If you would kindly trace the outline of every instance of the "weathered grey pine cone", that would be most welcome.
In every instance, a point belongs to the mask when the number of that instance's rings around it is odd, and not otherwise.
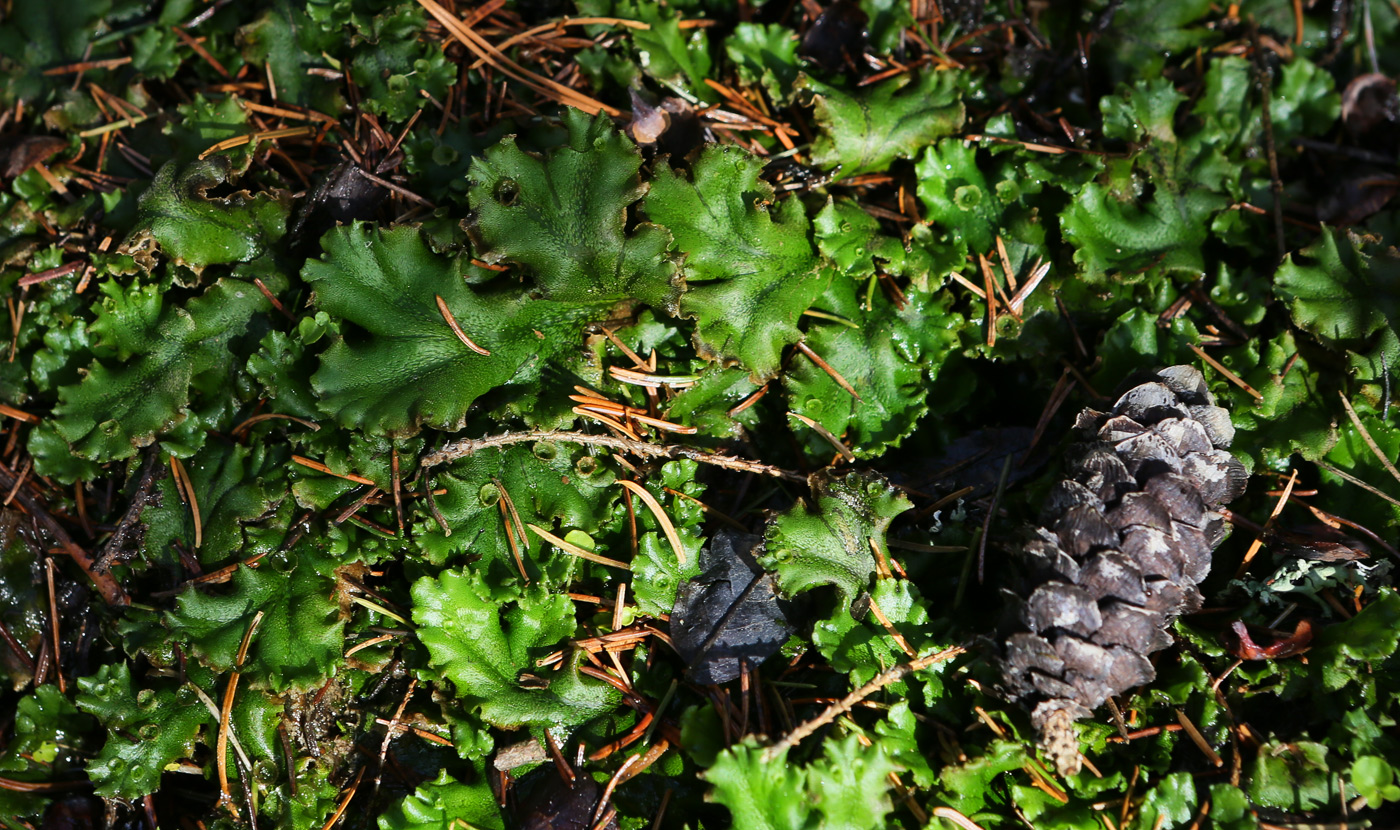
[[[1148,656],[1170,644],[1169,628],[1178,615],[1200,607],[1198,585],[1209,572],[1212,552],[1224,537],[1227,527],[1217,509],[1244,492],[1247,476],[1242,464],[1226,450],[1235,434],[1228,413],[1216,404],[1197,368],[1182,365],[1160,370],[1155,379],[1126,391],[1108,414],[1087,409],[1079,414],[1063,480],[1057,482],[1020,557],[1026,574],[1022,590],[1015,600],[1022,629],[1006,638],[1001,658],[1006,693],[1029,707],[1043,746],[1064,775],[1078,770],[1080,759],[1072,725],[1112,697],[1155,678]]]

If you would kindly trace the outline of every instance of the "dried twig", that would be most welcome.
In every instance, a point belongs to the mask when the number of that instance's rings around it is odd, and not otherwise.
[[[680,565],[684,567],[687,563],[688,557],[674,525],[654,496],[644,487],[635,481],[627,480],[618,480],[620,485],[636,494],[654,515],[673,549]]]
[[[872,694],[889,685],[899,681],[911,673],[966,652],[964,647],[955,646],[895,666],[883,672],[841,700],[832,704],[820,715],[798,726],[780,741],[767,749],[762,757],[765,762],[770,762],[782,753],[791,748],[823,726],[849,711]]]
[[[806,478],[798,473],[759,462],[711,453],[679,445],[661,445],[610,436],[562,431],[541,431],[535,432],[505,433],[474,439],[465,439],[451,443],[423,457],[421,466],[428,468],[447,463],[485,449],[497,448],[522,443],[557,441],[603,447],[644,457],[675,459],[683,458],[741,472],[751,472],[795,482],[806,482]]]

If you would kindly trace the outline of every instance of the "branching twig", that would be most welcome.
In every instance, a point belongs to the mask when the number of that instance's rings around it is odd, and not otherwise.
[[[645,457],[676,459],[683,458],[732,470],[757,473],[795,482],[806,482],[806,478],[798,473],[767,464],[707,452],[679,445],[661,445],[604,435],[562,431],[543,431],[539,432],[506,433],[474,439],[465,439],[451,443],[421,459],[423,468],[432,467],[468,456],[480,450],[533,442],[556,441],[604,447]]]
[[[883,672],[841,700],[829,706],[821,715],[798,726],[778,743],[768,748],[763,755],[763,761],[769,762],[823,726],[849,711],[866,698],[883,688],[902,679],[909,674],[965,652],[965,647],[955,646],[898,665]]]

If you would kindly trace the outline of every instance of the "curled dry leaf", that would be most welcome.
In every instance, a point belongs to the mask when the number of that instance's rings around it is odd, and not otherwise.
[[[1239,620],[1231,624],[1232,638],[1227,636],[1227,647],[1232,655],[1242,660],[1262,660],[1279,659],[1300,654],[1307,651],[1313,638],[1313,631],[1311,621],[1304,619],[1298,623],[1292,635],[1278,637],[1276,632],[1255,626],[1249,626]],[[1256,641],[1255,636],[1267,637],[1266,645],[1261,645]]]

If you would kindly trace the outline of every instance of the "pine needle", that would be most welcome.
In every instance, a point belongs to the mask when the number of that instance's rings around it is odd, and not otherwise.
[[[194,528],[194,536],[193,547],[198,550],[202,545],[202,519],[200,509],[192,482],[181,460],[172,454],[170,460],[177,477],[181,483],[190,507]]]
[[[203,159],[214,153],[264,140],[273,140],[291,137],[315,134],[316,128],[308,126],[301,126],[265,131],[229,138],[212,145],[201,153],[198,158]]]
[[[1195,344],[1188,344],[1189,348],[1199,357],[1219,372],[1231,382],[1256,399],[1262,401],[1263,396],[1235,373],[1230,370]]]
[[[607,566],[630,571],[632,567],[627,563],[601,556],[571,543],[533,524],[527,524],[527,527],[546,541],[554,545],[565,552],[583,559]]]
[[[687,565],[688,558],[675,527],[660,504],[648,490],[637,482],[629,480],[619,480],[618,483],[638,496],[656,518],[674,551],[681,566]]]
[[[353,474],[343,474],[337,473],[321,462],[298,455],[292,455],[291,459],[293,462],[324,474],[365,485],[375,485],[374,481],[365,477]]]
[[[835,380],[838,385],[859,401],[863,399],[845,378],[816,353],[803,341],[798,341],[795,345],[797,349],[811,360],[820,368]]]
[[[233,811],[231,794],[228,781],[227,766],[227,753],[230,730],[230,715],[240,675],[239,669],[244,661],[253,636],[265,614],[261,610],[257,612],[246,631],[236,656],[235,669],[231,674],[225,692],[219,719],[219,733],[217,741],[217,769],[221,793],[221,802],[229,804],[229,809]]]
[[[1339,395],[1349,418],[1357,429],[1364,441],[1385,468],[1396,480],[1400,482],[1400,473],[1395,466],[1387,457],[1374,440],[1345,395],[1339,391]]]
[[[850,449],[836,436],[818,422],[804,415],[790,411],[788,414],[802,422],[833,446],[847,463],[854,463],[856,458]]]
[[[473,351],[484,356],[490,356],[491,352],[478,345],[468,337],[455,319],[441,295],[435,295],[435,300],[442,317],[460,341]]]
[[[613,117],[621,116],[621,111],[580,92],[522,67],[474,31],[463,21],[433,0],[418,0],[419,4],[433,17],[439,21],[459,42],[480,59],[505,75],[523,84],[546,98],[581,110],[591,115],[596,115],[601,112]]]

